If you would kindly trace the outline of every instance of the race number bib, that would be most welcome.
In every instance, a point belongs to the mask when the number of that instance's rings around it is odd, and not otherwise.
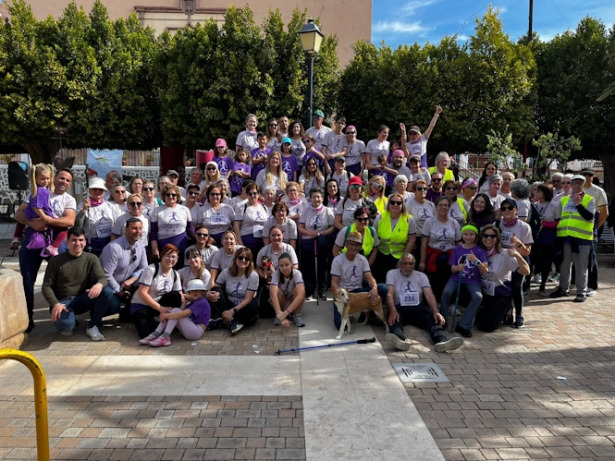
[[[211,224],[218,225],[224,225],[228,224],[228,217],[225,215],[219,214],[215,214],[211,216]]]
[[[400,295],[400,303],[402,307],[408,307],[415,306],[419,305],[419,297],[418,292],[405,292]]]
[[[502,234],[502,244],[505,246],[510,246],[511,244],[511,240],[513,236],[513,233],[505,231],[503,231]]]
[[[495,282],[494,282],[487,280],[481,280],[481,288],[483,292],[484,293],[491,296],[494,296],[495,292]]]
[[[264,226],[259,224],[254,224],[253,227],[253,237],[256,238],[263,238],[263,230]]]

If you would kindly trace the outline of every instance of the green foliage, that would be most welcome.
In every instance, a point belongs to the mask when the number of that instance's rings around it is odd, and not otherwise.
[[[564,137],[560,137],[559,133],[553,133],[549,132],[532,141],[532,144],[538,148],[537,159],[534,168],[539,174],[534,174],[535,178],[539,177],[546,178],[548,175],[548,168],[555,160],[561,168],[569,158],[572,152],[581,150],[581,142],[576,136]]]
[[[499,168],[510,169],[517,173],[524,171],[526,169],[526,165],[524,164],[522,155],[514,148],[512,133],[508,133],[508,125],[503,132],[498,132],[494,130],[490,130],[492,135],[487,134],[487,149],[490,153],[491,157],[490,160],[494,162]]]

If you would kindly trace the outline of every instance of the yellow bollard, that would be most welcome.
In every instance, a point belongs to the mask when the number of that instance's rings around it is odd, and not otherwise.
[[[0,360],[5,359],[12,359],[18,361],[27,366],[33,376],[34,386],[34,397],[36,424],[37,446],[38,461],[50,461],[48,429],[48,416],[47,399],[46,380],[44,372],[40,364],[32,355],[22,351],[13,349],[2,349],[0,352]]]

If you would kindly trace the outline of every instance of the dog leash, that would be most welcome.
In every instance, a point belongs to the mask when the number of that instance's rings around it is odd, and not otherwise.
[[[374,343],[376,340],[375,336],[371,338],[368,338],[350,341],[344,342],[334,343],[322,345],[291,349],[283,350],[279,350],[274,354],[279,355],[304,351],[324,348],[328,348],[346,345],[353,344],[363,344]]]

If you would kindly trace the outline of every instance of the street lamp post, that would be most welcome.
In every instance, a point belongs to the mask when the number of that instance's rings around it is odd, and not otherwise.
[[[313,74],[314,56],[319,52],[322,42],[324,36],[311,17],[299,32],[301,43],[303,50],[306,54],[308,70],[308,96],[307,119],[306,128],[311,127],[313,96]]]

